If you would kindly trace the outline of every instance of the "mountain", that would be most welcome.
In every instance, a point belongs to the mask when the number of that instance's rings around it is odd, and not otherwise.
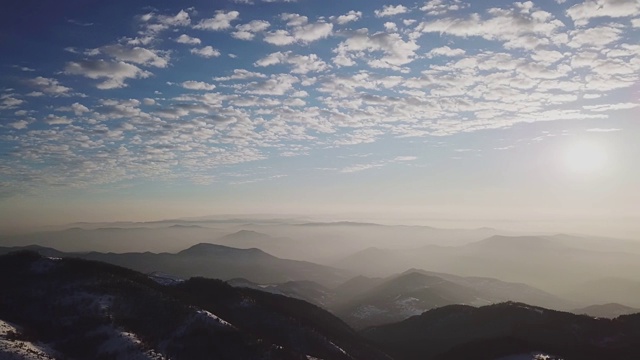
[[[581,314],[588,315],[593,317],[606,318],[615,318],[622,315],[626,315],[640,313],[640,309],[630,307],[615,303],[607,303],[609,304],[592,305],[584,308],[571,310],[576,314]]]
[[[496,359],[513,355],[540,352],[552,354],[564,359],[579,359],[583,360],[600,359],[618,360],[640,358],[640,315],[626,315],[613,320],[595,318],[550,310],[519,303],[509,302],[476,308],[464,305],[452,305],[431,310],[398,323],[374,327],[363,330],[361,334],[380,346],[397,360],[412,359]]]
[[[282,259],[273,256],[258,249],[238,249],[214,244],[200,243],[174,254],[168,253],[101,253],[97,252],[83,253],[71,253],[57,252],[55,257],[79,257],[85,259],[101,261],[125,267],[145,273],[160,272],[183,278],[195,276],[201,276],[225,280],[237,278],[244,278],[254,282],[264,284],[283,283],[288,281],[309,280],[327,286],[336,286],[354,275],[350,272],[308,262]],[[0,248],[0,253],[6,253],[17,248]],[[39,252],[45,250],[40,247]]]
[[[549,305],[555,308],[569,308],[571,303],[541,290],[522,284],[505,282],[497,279],[477,277],[464,277],[415,269],[411,269],[401,274],[392,276],[370,288],[364,289],[356,296],[352,296],[349,300],[338,303],[330,307],[334,313],[356,328],[400,321],[434,308],[454,304],[464,304],[478,306],[508,301],[530,301],[538,305]],[[339,288],[349,289],[347,285],[335,289],[337,299],[341,298]]]
[[[20,349],[27,347],[41,350],[34,359],[58,358],[89,359],[293,359],[389,359],[386,355],[372,347],[342,321],[318,307],[299,300],[249,289],[235,288],[219,280],[194,278],[171,285],[161,285],[142,273],[105,263],[74,258],[59,259],[44,257],[34,252],[23,251],[0,256],[0,336],[0,359],[18,358]]]
[[[181,223],[175,223],[159,224],[154,227],[149,223],[144,223],[145,227],[141,227],[140,224],[115,224],[96,224],[97,228],[87,228],[75,227],[59,230],[51,230],[24,234],[0,235],[0,246],[10,247],[21,246],[28,244],[35,244],[40,246],[53,248],[67,252],[86,252],[91,251],[120,253],[125,252],[141,252],[145,251],[164,252],[175,252],[201,242],[206,242],[213,238],[216,238],[226,233],[218,229],[202,226],[197,224]]]
[[[245,279],[233,279],[226,282],[230,285],[236,287],[248,288],[303,300],[312,304],[326,308],[335,301],[335,293],[330,289],[312,281],[291,281],[279,284],[263,285],[255,283]]]
[[[631,307],[635,307],[640,308],[640,279],[636,279],[632,280],[618,277],[607,277],[603,278],[598,278],[589,281],[573,284],[567,287],[563,296],[567,297],[583,299],[583,303],[592,304],[617,303]]]
[[[287,258],[293,258],[301,251],[302,244],[286,237],[276,237],[260,232],[249,230],[239,230],[239,231],[219,237],[213,241],[215,244],[244,249],[253,248],[257,248],[276,256]]]
[[[411,316],[418,315],[429,309],[452,304],[487,304],[478,297],[478,293],[472,289],[461,286],[437,277],[414,272],[410,272],[393,278],[358,296],[347,303],[336,308],[334,313],[356,328],[360,328],[403,320]]]
[[[422,268],[437,272],[465,276],[476,276],[501,279],[505,281],[528,284],[551,293],[565,295],[574,285],[602,278],[617,278],[640,282],[640,255],[633,253],[602,251],[571,247],[565,244],[567,237],[563,235],[553,236],[499,236],[495,235],[480,241],[460,246],[446,246],[428,245],[411,249],[389,249],[373,248],[362,250],[333,263],[337,267],[347,269],[368,276],[384,277],[404,271],[408,268]],[[596,303],[573,295],[571,300],[587,305]],[[640,306],[638,301],[627,304],[617,299],[612,299],[606,302],[619,302],[631,306]],[[573,243],[579,242],[572,238]]]

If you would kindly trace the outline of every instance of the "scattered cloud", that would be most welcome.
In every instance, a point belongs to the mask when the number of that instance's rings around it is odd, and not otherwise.
[[[205,19],[200,21],[194,28],[202,30],[206,30],[217,31],[225,30],[231,28],[231,23],[239,18],[240,14],[238,11],[230,11],[226,12],[221,10],[215,12],[214,18]]]
[[[49,78],[40,76],[26,81],[31,87],[35,88],[39,91],[51,95],[63,95],[68,94],[71,89],[67,87],[61,85],[57,79]]]
[[[617,128],[592,128],[585,130],[588,132],[602,132],[600,133],[616,132],[620,131],[623,129]]]
[[[221,53],[219,50],[215,49],[211,46],[206,46],[202,48],[193,48],[189,51],[193,54],[206,58],[220,57]]]
[[[213,84],[209,84],[204,82],[198,81],[186,81],[181,83],[181,86],[186,89],[193,90],[204,90],[209,91],[214,89],[217,87]]]
[[[363,12],[359,11],[352,10],[347,13],[343,15],[338,16],[331,19],[333,21],[337,24],[340,25],[344,25],[348,23],[357,21],[362,18],[362,13]]]
[[[375,12],[376,17],[384,17],[397,15],[406,13],[410,10],[408,8],[402,5],[395,5],[397,6],[389,5],[385,5],[382,9],[373,11]]]
[[[108,89],[121,88],[127,86],[125,82],[127,79],[146,78],[153,75],[149,72],[141,69],[134,65],[119,61],[91,60],[83,60],[76,62],[70,62],[65,66],[64,73],[70,75],[80,75],[92,79],[103,79],[105,80],[97,85],[97,89]]]
[[[181,35],[174,40],[177,42],[183,44],[195,45],[199,45],[201,44],[201,40],[199,38],[190,36],[185,34]]]

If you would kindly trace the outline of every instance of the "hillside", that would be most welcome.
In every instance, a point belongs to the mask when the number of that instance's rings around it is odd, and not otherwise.
[[[511,355],[538,352],[553,354],[564,359],[598,360],[635,359],[640,358],[640,349],[637,345],[640,341],[640,315],[632,315],[622,316],[614,320],[594,318],[587,316],[555,311],[519,303],[509,302],[477,308],[461,305],[452,305],[432,310],[398,323],[369,328],[362,331],[363,336],[375,342],[397,359],[494,359]]]
[[[234,288],[218,280],[195,278],[169,286],[160,285],[144,274],[105,263],[76,259],[56,259],[44,257],[32,252],[18,252],[0,256],[0,287],[4,290],[0,299],[0,318],[3,324],[11,324],[13,333],[10,339],[2,339],[4,348],[7,341],[17,349],[17,341],[28,342],[63,357],[82,359],[117,358],[128,359],[305,359],[309,357],[331,359],[387,359],[385,355],[365,343],[356,333],[340,320],[320,308],[302,301],[248,289]],[[13,354],[10,346],[5,352]]]

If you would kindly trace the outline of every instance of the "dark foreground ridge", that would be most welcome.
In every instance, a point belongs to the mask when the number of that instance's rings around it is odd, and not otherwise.
[[[10,335],[11,340],[26,341],[46,349],[52,358],[71,359],[305,359],[311,357],[325,359],[388,359],[386,355],[371,346],[346,324],[321,308],[299,300],[249,289],[235,288],[219,280],[194,278],[173,286],[162,286],[141,273],[104,263],[71,258],[59,259],[44,257],[33,252],[23,251],[0,256],[0,320],[21,330]],[[0,358],[12,352],[4,346]]]
[[[214,359],[360,359],[364,360],[411,359],[499,359],[510,355],[545,353],[567,360],[615,359],[640,359],[640,314],[604,319],[550,310],[515,302],[510,302],[476,308],[463,305],[444,306],[393,324],[367,328],[358,333],[332,314],[305,301],[249,288],[233,287],[223,281],[202,278],[158,283],[148,275],[114,265],[85,259],[47,257],[31,251],[18,251],[0,257],[0,359]],[[30,357],[14,357],[21,351],[30,351]],[[410,279],[424,277],[410,274]]]

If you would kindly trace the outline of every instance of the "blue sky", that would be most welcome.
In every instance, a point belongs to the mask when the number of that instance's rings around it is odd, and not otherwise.
[[[109,1],[22,2],[5,6],[0,27],[0,208],[5,226],[84,220],[141,219],[236,212],[325,214],[388,213],[415,218],[438,216],[481,219],[529,218],[636,219],[640,213],[640,177],[636,168],[640,64],[640,3],[636,0],[538,1],[534,2],[438,0],[422,1],[233,1]],[[574,171],[563,155],[583,142],[604,160],[596,167]]]

